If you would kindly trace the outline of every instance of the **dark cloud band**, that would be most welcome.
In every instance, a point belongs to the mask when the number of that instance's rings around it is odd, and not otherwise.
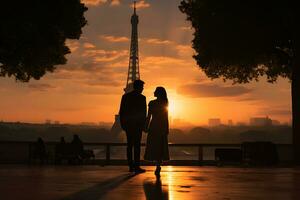
[[[233,97],[238,96],[252,92],[251,91],[251,89],[241,86],[222,86],[214,84],[208,84],[197,83],[193,84],[188,84],[180,86],[177,90],[178,93],[195,98],[208,97]]]

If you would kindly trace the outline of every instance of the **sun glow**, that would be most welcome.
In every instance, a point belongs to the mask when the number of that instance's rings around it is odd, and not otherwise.
[[[171,98],[169,102],[168,110],[169,112],[169,116],[172,116],[170,117],[175,118],[180,117],[180,113],[182,109],[182,104],[177,99],[173,98]]]
[[[174,116],[174,115],[176,111],[175,110],[175,105],[173,101],[172,103],[170,102],[168,106],[169,115]]]

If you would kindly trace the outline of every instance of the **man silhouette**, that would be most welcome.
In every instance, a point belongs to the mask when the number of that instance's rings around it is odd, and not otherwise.
[[[145,170],[140,167],[140,154],[141,144],[142,130],[144,129],[146,117],[146,97],[141,94],[144,88],[144,82],[140,80],[135,80],[133,83],[133,91],[130,92],[123,95],[122,98],[119,112],[121,125],[122,129],[126,132],[127,140],[127,158],[130,172],[134,172],[139,173],[145,172]],[[134,162],[132,156],[132,151],[134,148]]]

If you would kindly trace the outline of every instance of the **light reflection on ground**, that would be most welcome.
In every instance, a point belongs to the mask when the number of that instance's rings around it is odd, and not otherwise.
[[[119,200],[131,199],[144,200],[158,200],[162,199],[175,200],[182,200],[186,199],[191,200],[207,199],[211,200],[220,199],[270,199],[274,200],[279,199],[300,199],[300,170],[295,168],[252,168],[212,167],[185,167],[163,166],[160,179],[156,179],[154,175],[154,167],[146,167],[147,173],[136,175],[127,172],[127,167],[123,166],[110,166],[106,167],[94,166],[47,166],[43,167],[35,166],[12,166],[0,165],[0,198],[5,200],[14,199],[26,199],[35,200],[39,199],[48,200],[53,200],[57,199],[62,200],[96,200],[100,199]]]

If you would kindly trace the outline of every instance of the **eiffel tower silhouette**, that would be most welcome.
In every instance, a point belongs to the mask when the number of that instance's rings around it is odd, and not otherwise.
[[[134,12],[132,16],[131,17],[131,23],[132,27],[131,38],[130,52],[129,63],[127,79],[126,86],[124,89],[125,94],[126,93],[131,92],[133,89],[133,82],[140,79],[139,63],[138,44],[138,28],[139,18],[137,14],[136,13],[136,1],[134,1]],[[120,119],[119,114],[115,115],[115,121],[111,129],[111,133],[115,135],[118,135],[122,130],[120,123]]]

